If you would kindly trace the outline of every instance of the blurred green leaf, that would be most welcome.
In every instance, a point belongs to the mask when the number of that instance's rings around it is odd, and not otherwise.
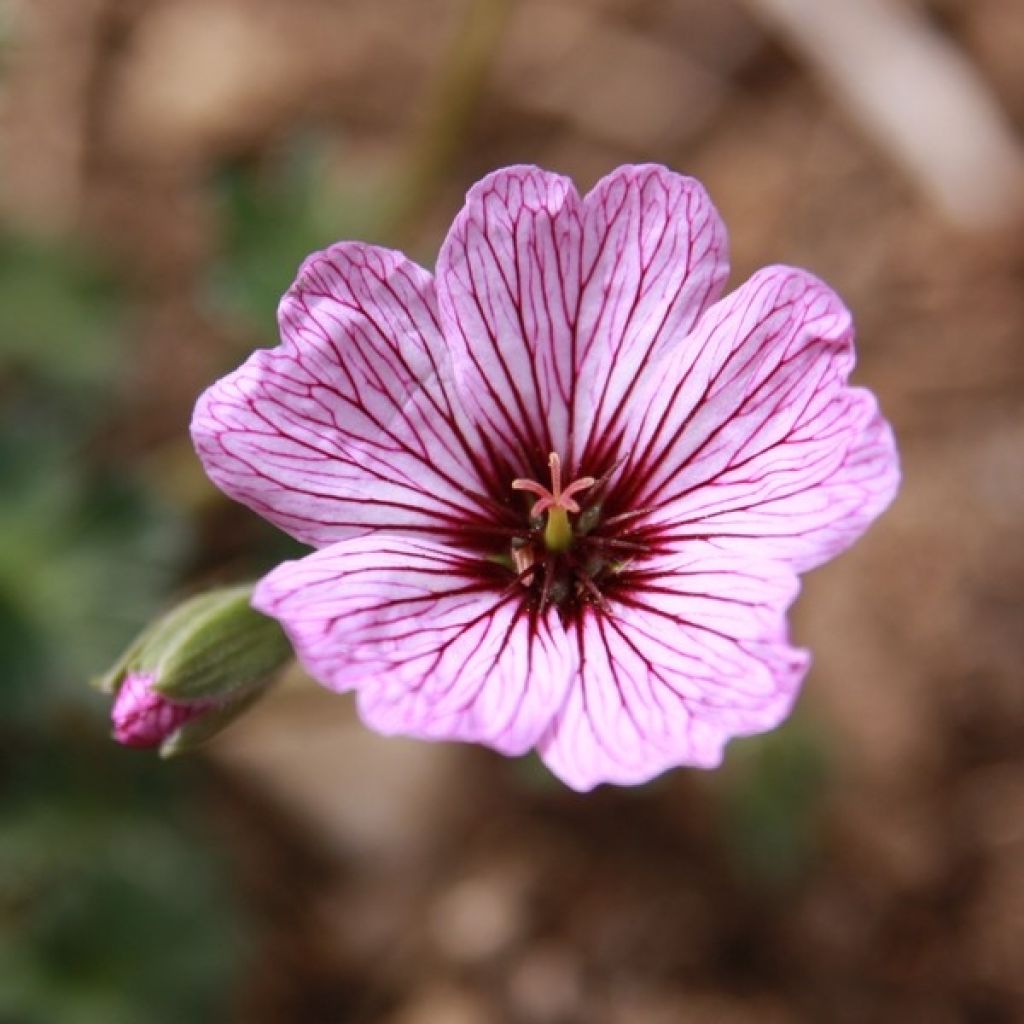
[[[168,507],[141,487],[129,474],[85,473],[46,444],[26,445],[36,456],[32,472],[5,462],[0,450],[0,472],[16,486],[0,495],[0,607],[6,620],[0,623],[0,656],[7,672],[6,684],[0,691],[0,706],[25,708],[26,700],[42,706],[61,690],[69,697],[80,689],[81,680],[102,670],[126,642],[162,604],[188,548],[188,526]]]
[[[383,216],[383,192],[358,181],[345,182],[344,187],[331,177],[328,155],[322,142],[314,135],[297,136],[273,161],[261,165],[240,163],[223,168],[214,183],[221,202],[225,246],[220,260],[214,264],[207,292],[215,308],[228,315],[243,320],[257,335],[270,335],[275,327],[277,305],[306,256],[342,238],[372,238]]]
[[[168,599],[190,549],[190,526],[148,480],[141,467],[105,459],[94,440],[117,413],[116,398],[122,377],[124,297],[97,268],[99,261],[72,248],[0,236],[0,601],[0,971],[0,1021],[21,1024],[167,1024],[221,1020],[244,945],[225,870],[209,841],[204,843],[192,810],[196,776],[135,758],[106,740],[105,701],[85,685]]]
[[[47,1024],[133,1024],[141,1019],[153,1024],[220,1019],[245,942],[227,882],[227,867],[195,840],[179,776],[158,775],[150,764],[134,761],[129,780],[117,780],[118,764],[126,755],[115,749],[47,749],[37,746],[19,749],[19,763],[6,789],[0,828],[0,1019]],[[92,772],[82,773],[81,754],[103,762]],[[38,801],[41,780],[52,799]]]
[[[6,374],[24,373],[63,389],[63,397],[89,398],[81,389],[105,389],[120,352],[121,298],[110,275],[104,272],[100,260],[69,244],[46,243],[10,235],[0,235],[0,363]]]
[[[809,869],[817,853],[822,808],[830,775],[827,748],[813,726],[795,715],[779,728],[767,734],[735,741],[730,746],[724,767],[709,780],[717,792],[726,848],[738,872],[760,887],[783,887],[796,881]]]

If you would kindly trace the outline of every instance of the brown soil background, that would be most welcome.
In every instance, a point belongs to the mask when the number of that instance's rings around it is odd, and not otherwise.
[[[858,318],[859,382],[876,390],[901,442],[906,484],[892,509],[853,551],[809,578],[795,614],[796,638],[816,653],[791,737],[809,734],[827,765],[796,812],[800,852],[777,871],[764,832],[730,833],[729,801],[763,769],[740,743],[719,776],[679,771],[651,788],[576,796],[486,751],[380,740],[361,729],[348,702],[293,680],[205,754],[212,830],[237,861],[239,885],[251,908],[257,953],[234,1000],[242,1024],[287,1022],[685,1024],[800,1021],[1009,1022],[1024,1019],[1024,320],[1022,221],[1008,206],[1003,225],[952,224],[799,55],[734,0],[541,0],[474,4],[462,0],[25,0],[9,5],[12,40],[2,98],[5,218],[37,232],[77,231],[112,253],[133,299],[133,347],[123,429],[105,442],[125,460],[148,460],[182,442],[193,397],[248,348],[274,340],[270,321],[258,332],[210,315],[198,284],[223,248],[223,222],[209,183],[212,168],[229,161],[272,162],[299,128],[312,126],[328,147],[330,173],[349,186],[401,190],[401,202],[378,241],[406,246],[428,263],[467,186],[504,162],[534,162],[572,175],[582,189],[622,161],[656,160],[704,179],[731,229],[735,284],[762,263],[787,262],[812,268],[842,292]],[[1016,131],[1024,131],[1024,5],[1013,0],[908,4],[958,48]],[[206,524],[203,575],[229,574],[252,517],[222,501],[186,472]]]

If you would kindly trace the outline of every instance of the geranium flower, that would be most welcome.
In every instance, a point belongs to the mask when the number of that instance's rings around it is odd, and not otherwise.
[[[210,476],[227,493],[319,551],[273,570],[256,588],[254,606],[282,622],[308,672],[334,691],[356,690],[363,720],[382,733],[480,742],[512,756],[535,748],[552,771],[575,789],[643,782],[674,765],[716,766],[730,737],[768,730],[786,717],[808,664],[808,654],[789,645],[786,616],[802,573],[844,550],[890,502],[899,481],[894,442],[870,392],[846,386],[854,358],[850,315],[836,294],[806,271],[779,266],[763,269],[727,298],[718,300],[727,272],[726,230],[701,184],[657,166],[631,166],[614,171],[581,200],[568,179],[527,166],[499,170],[474,186],[441,249],[435,277],[395,251],[343,242],[307,259],[279,308],[283,345],[257,354],[202,395],[194,415],[193,440]]]

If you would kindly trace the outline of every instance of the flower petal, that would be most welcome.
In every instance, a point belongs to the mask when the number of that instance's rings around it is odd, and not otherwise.
[[[568,179],[530,167],[514,167],[491,174],[472,189],[439,254],[437,284],[441,315],[465,399],[481,428],[511,454],[518,475],[544,477],[548,452],[555,451],[567,461],[568,479],[578,474],[596,426],[609,434],[619,428],[621,406],[663,350],[688,332],[706,305],[716,297],[727,269],[725,231],[701,184],[654,165],[621,168],[601,181],[582,201]],[[604,442],[600,453],[608,458],[611,446]]]
[[[239,369],[212,386],[198,401],[192,424],[193,441],[208,473],[223,490],[301,540],[317,546],[376,528],[444,534],[447,524],[464,524],[488,506],[474,469],[476,457],[467,437],[471,431],[450,395],[450,358],[437,324],[431,276],[396,252],[348,242],[307,259],[279,308],[283,345],[256,353]]]
[[[537,746],[550,769],[575,790],[588,790],[602,782],[633,784],[644,782],[673,766],[716,767],[721,761],[724,745],[731,737],[770,730],[787,716],[809,661],[806,652],[788,646],[784,612],[798,590],[795,575],[780,563],[755,562],[695,541],[690,551],[645,561],[641,569],[627,570],[607,610],[588,610],[575,626],[579,668],[562,709]]]
[[[510,574],[499,566],[469,558],[452,549],[424,541],[381,537],[349,539],[276,569],[257,585],[253,606],[281,621],[308,672],[327,686],[340,691],[360,687],[359,708],[366,722],[383,733],[482,742],[508,754],[523,753],[533,745],[560,705],[575,664],[575,653],[553,608],[543,617],[530,612]]]
[[[738,501],[724,490],[731,480],[725,475],[710,490],[715,493],[721,484],[724,493],[706,495],[712,503],[700,512],[689,511],[690,521],[672,530],[672,539],[679,541],[695,532],[713,537],[721,545],[788,561],[798,573],[810,570],[846,550],[891,503],[901,480],[892,430],[879,412],[874,395],[862,389],[849,388],[835,410],[853,438],[840,461],[824,479],[810,466],[802,486],[796,469],[775,483],[776,497],[766,497],[767,491],[754,490],[754,500]]]
[[[624,166],[601,180],[585,198],[582,273],[583,286],[576,332],[576,456],[589,472],[603,472],[603,462],[616,451],[615,439],[631,395],[641,390],[653,373],[661,380],[659,358],[688,334],[706,308],[718,298],[728,272],[728,247],[726,230],[702,183],[656,165]]]
[[[493,173],[472,188],[438,255],[437,288],[442,321],[464,397],[474,418],[493,441],[512,456],[517,475],[545,477],[547,454],[554,451],[565,457],[569,438],[573,380],[573,326],[578,309],[580,284],[581,202],[570,180],[533,167],[515,166]]]
[[[114,740],[122,745],[140,748],[157,747],[184,725],[205,714],[216,706],[215,701],[197,701],[186,703],[169,700],[153,688],[154,680],[153,675],[130,672],[122,682],[111,710]]]
[[[679,542],[696,536],[743,543],[762,557],[786,558],[799,572],[820,564],[852,543],[893,498],[899,475],[894,441],[870,394],[845,385],[854,361],[853,336],[849,313],[831,290],[807,272],[775,266],[757,273],[749,282],[707,312],[690,338],[662,363],[663,383],[636,397],[622,450],[630,452],[614,488],[616,504],[649,511],[636,525],[654,530],[661,543]]]

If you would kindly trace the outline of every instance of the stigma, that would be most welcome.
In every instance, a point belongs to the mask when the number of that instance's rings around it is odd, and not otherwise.
[[[581,509],[572,496],[592,487],[595,482],[594,477],[580,477],[563,489],[561,483],[561,461],[557,453],[552,452],[548,458],[551,480],[550,489],[533,480],[518,478],[512,481],[511,488],[535,494],[537,498],[530,511],[531,517],[539,517],[546,513],[546,522],[543,534],[544,543],[549,551],[557,553],[567,551],[573,544],[573,533],[568,514],[578,515]]]

